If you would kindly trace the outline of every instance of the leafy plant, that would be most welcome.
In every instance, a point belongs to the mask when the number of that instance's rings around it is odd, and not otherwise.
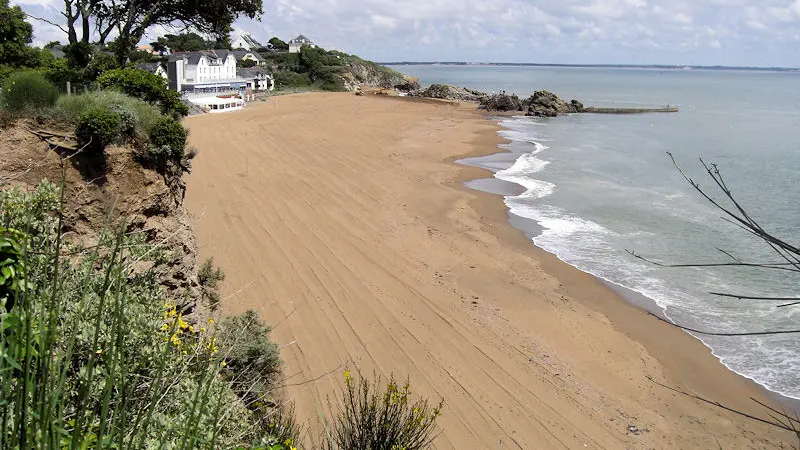
[[[214,266],[212,257],[205,260],[198,272],[198,277],[201,290],[201,295],[213,312],[217,309],[221,300],[218,290],[220,284],[225,278],[224,272],[219,268]]]
[[[80,117],[75,133],[81,146],[85,146],[90,151],[95,154],[101,153],[109,145],[113,143],[120,137],[122,120],[120,114],[107,108],[95,108],[84,112]]]
[[[412,400],[409,381],[400,386],[392,375],[383,388],[380,378],[376,377],[371,381],[359,375],[357,381],[348,369],[344,373],[345,387],[335,410],[329,405],[334,417],[326,423],[326,435],[323,441],[326,450],[415,450],[428,448],[434,440],[436,430],[435,423],[441,412],[443,400],[433,407],[426,399]]]

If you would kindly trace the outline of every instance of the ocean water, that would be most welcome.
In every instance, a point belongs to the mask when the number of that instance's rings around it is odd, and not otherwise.
[[[589,106],[644,106],[679,105],[679,114],[621,115],[577,115],[548,119],[513,117],[499,119],[504,129],[499,133],[512,141],[504,147],[515,155],[508,164],[495,167],[495,177],[524,186],[525,193],[504,198],[511,213],[536,221],[543,229],[532,242],[580,269],[648,296],[673,320],[685,326],[716,332],[747,332],[800,329],[800,307],[776,308],[781,302],[727,299],[711,295],[710,291],[755,296],[799,297],[798,276],[791,272],[736,268],[663,268],[632,257],[627,250],[663,263],[698,263],[731,262],[719,248],[747,262],[770,262],[780,260],[765,244],[720,218],[723,214],[707,202],[681,176],[665,152],[671,152],[685,172],[716,198],[722,198],[698,160],[716,163],[737,199],[766,230],[796,245],[800,239],[800,73],[726,71],[462,66],[397,66],[400,71],[419,77],[423,85],[440,82],[488,91],[504,90],[526,96],[538,89],[548,89],[567,99],[577,98]],[[730,337],[698,336],[727,367],[787,397],[800,398],[800,334],[766,336]]]

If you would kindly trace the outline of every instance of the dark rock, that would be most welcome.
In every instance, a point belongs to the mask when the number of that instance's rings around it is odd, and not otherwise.
[[[460,101],[471,102],[482,102],[482,99],[488,95],[482,92],[465,88],[461,88],[443,84],[434,84],[423,90],[417,90],[408,94],[410,95],[408,96]]]
[[[493,94],[484,98],[481,102],[480,108],[492,111],[523,111],[522,103],[518,97],[514,94],[510,95],[503,93],[498,94]]]
[[[576,100],[572,100],[569,104],[550,91],[536,91],[530,98],[523,100],[522,104],[527,116],[544,117],[554,117],[564,114],[583,112],[584,108],[583,104]]]

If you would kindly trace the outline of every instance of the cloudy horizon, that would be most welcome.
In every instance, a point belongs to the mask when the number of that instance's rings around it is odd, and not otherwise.
[[[261,21],[239,19],[234,25],[237,32],[248,32],[263,43],[275,35],[287,40],[301,32],[325,48],[337,49],[377,61],[451,61],[576,64],[645,64],[798,67],[797,57],[800,40],[800,0],[765,0],[757,7],[743,0],[539,0],[409,0],[401,8],[392,2],[376,0],[266,0]],[[56,22],[60,19],[57,0],[11,0],[30,13]],[[35,41],[39,45],[52,40],[65,40],[64,33],[54,26],[33,20]],[[169,30],[159,29],[151,31],[145,40],[149,42]]]

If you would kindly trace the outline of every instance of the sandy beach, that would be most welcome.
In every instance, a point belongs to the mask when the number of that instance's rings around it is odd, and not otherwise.
[[[502,197],[463,188],[463,181],[488,176],[486,171],[454,164],[455,159],[498,152],[498,126],[468,105],[344,93],[312,93],[273,98],[272,102],[253,104],[238,112],[188,117],[191,144],[200,150],[189,179],[185,205],[193,215],[202,258],[212,256],[225,273],[223,313],[256,309],[275,328],[271,337],[282,346],[287,397],[295,401],[298,419],[314,429],[327,410],[326,399],[342,386],[344,367],[409,379],[418,394],[445,401],[436,449],[706,449],[775,448],[792,443],[792,436],[668,390],[650,380],[677,387],[751,413],[766,415],[749,397],[771,402],[762,388],[724,368],[700,342],[625,302],[607,286],[536,248],[521,232],[510,226]]]

